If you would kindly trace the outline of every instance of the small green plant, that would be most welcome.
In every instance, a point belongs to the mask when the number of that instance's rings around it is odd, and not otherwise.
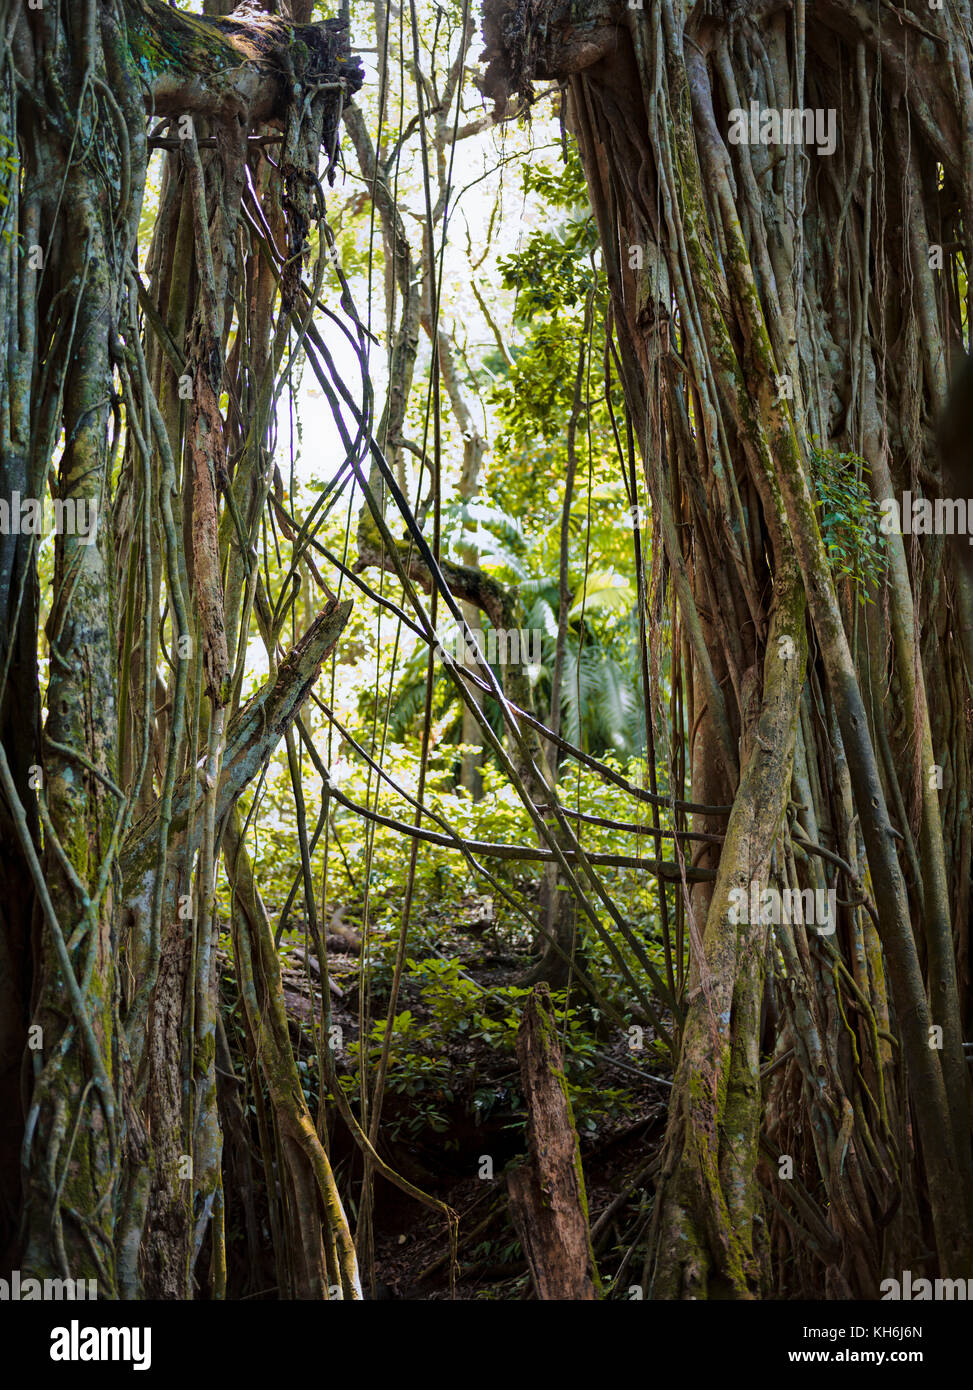
[[[0,135],[0,221],[5,220],[5,211],[9,204],[10,198],[10,191],[17,176],[18,162],[15,147],[8,137]],[[9,229],[5,227],[3,231],[4,240],[10,243],[12,239],[12,235]]]
[[[822,538],[835,579],[845,576],[856,587],[859,604],[870,600],[867,591],[872,584],[880,582],[885,570],[885,558],[879,540],[880,511],[869,490],[867,476],[870,471],[867,462],[855,453],[821,448],[816,435],[810,453]]]
[[[415,1138],[427,1129],[442,1134],[448,1130],[449,1121],[439,1107],[453,1103],[454,1096],[452,1088],[453,1068],[449,1059],[436,1054],[433,1028],[418,1023],[410,1010],[402,1010],[393,1020],[392,1041],[387,1078],[387,1091],[410,1098],[412,1102],[408,1113],[389,1119],[388,1136],[393,1140],[403,1137]],[[369,1066],[374,1070],[380,1058],[385,1026],[383,1020],[376,1020],[372,1027],[367,1051]],[[341,1082],[351,1098],[357,1094],[359,1083],[357,1072],[362,1050],[357,1042],[348,1047],[357,1073],[342,1076]],[[445,1147],[452,1147],[448,1139]]]

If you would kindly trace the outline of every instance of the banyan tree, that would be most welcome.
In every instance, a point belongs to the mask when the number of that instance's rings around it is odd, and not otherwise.
[[[36,536],[8,529],[0,540],[2,575],[2,891],[0,895],[4,1245],[20,1236],[20,1264],[34,1276],[96,1279],[101,1297],[189,1297],[196,1281],[222,1297],[226,1275],[223,1172],[244,1125],[219,1014],[214,897],[220,849],[233,888],[232,937],[251,1055],[265,1082],[270,1106],[260,1119],[266,1160],[286,1193],[280,1284],[293,1297],[360,1297],[357,1260],[329,1161],[301,1088],[283,1010],[274,939],[243,843],[236,801],[293,724],[352,607],[323,591],[319,616],[289,650],[254,561],[263,515],[282,485],[274,467],[275,415],[291,352],[307,333],[329,256],[321,180],[334,168],[343,105],[361,84],[360,64],[348,51],[347,16],[310,24],[311,0],[296,0],[275,17],[260,6],[207,4],[201,18],[152,0],[7,0],[0,8],[3,59],[0,130],[7,167],[0,262],[0,317],[3,323],[2,484],[5,498],[45,496],[95,509],[94,534],[58,533],[46,631],[51,660],[42,729],[37,664],[39,596]],[[136,258],[148,159],[164,151],[161,192],[146,266]],[[251,618],[266,640],[270,676],[250,701],[239,698]]]
[[[960,447],[960,468],[946,475],[936,432],[968,335],[967,271],[973,223],[973,95],[968,4],[787,2],[679,4],[678,0],[486,0],[487,94],[499,103],[530,102],[535,80],[561,85],[565,121],[579,143],[612,299],[607,361],[623,387],[639,461],[632,501],[650,504],[656,557],[642,591],[645,620],[661,643],[670,633],[679,722],[667,746],[683,738],[692,828],[724,837],[691,861],[717,870],[714,882],[686,882],[666,910],[686,915],[691,965],[645,1276],[655,1298],[787,1296],[877,1297],[881,1278],[911,1267],[958,1279],[972,1273],[970,1079],[963,1047],[969,1024],[971,705],[973,642],[970,571],[948,537],[891,524],[913,498],[947,499],[971,478],[962,465],[964,405],[948,434]],[[773,910],[774,906],[831,901],[835,916]]]
[[[634,536],[650,791],[625,781],[537,719],[523,675],[448,660],[436,643],[437,615],[517,626],[516,599],[470,564],[441,563],[439,478],[418,517],[405,497],[401,427],[422,331],[465,442],[464,488],[474,494],[483,443],[465,418],[452,344],[439,325],[436,240],[447,224],[448,193],[434,212],[427,158],[422,264],[414,263],[387,171],[351,103],[365,76],[350,47],[348,3],[206,0],[199,16],[155,0],[0,0],[0,499],[39,498],[98,524],[58,530],[46,586],[32,529],[0,525],[0,1248],[36,1276],[96,1279],[101,1298],[225,1297],[227,1208],[263,1185],[277,1291],[284,1297],[359,1299],[376,1217],[368,1184],[376,1172],[455,1226],[452,1211],[393,1170],[380,1153],[387,1032],[370,1115],[357,1119],[329,1052],[327,984],[315,1036],[319,1113],[313,1113],[295,1057],[273,930],[249,849],[241,799],[281,745],[292,777],[307,930],[324,958],[299,765],[306,752],[322,775],[322,822],[332,787],[301,713],[351,614],[315,564],[314,521],[353,480],[365,502],[341,582],[392,609],[429,648],[425,753],[435,659],[464,696],[468,719],[531,813],[532,844],[499,847],[546,862],[548,950],[535,973],[585,999],[589,940],[604,943],[633,992],[633,1014],[671,1043],[674,1075],[639,1284],[650,1298],[876,1297],[883,1278],[906,1271],[973,1277],[969,1046],[973,567],[946,527],[911,525],[913,499],[947,505],[966,486],[973,417],[948,389],[969,342],[967,270],[973,214],[972,30],[967,0],[679,2],[672,0],[483,0],[484,93],[503,120],[525,115],[544,81],[582,157],[611,299],[602,344],[607,400],[634,516],[650,519]],[[580,757],[649,810],[656,859],[621,859],[658,878],[655,929],[668,963],[665,976],[600,877],[556,795],[558,758]],[[387,404],[375,421],[367,328],[341,274],[326,207],[346,128],[386,240],[388,290],[402,298]],[[295,519],[275,458],[295,360],[306,360],[332,411],[342,455],[305,523]],[[476,6],[450,7],[459,52],[436,107],[416,66],[416,130],[435,114],[439,169],[447,167],[448,110],[472,63]],[[332,1101],[365,1176],[354,1237],[328,1147]],[[481,863],[444,821],[430,831],[419,778],[411,857],[422,836]],[[582,1182],[575,1181],[583,1296],[597,1296]],[[269,525],[292,559],[274,593],[264,564]],[[363,368],[353,390],[334,367],[338,336]],[[246,700],[249,644],[260,642],[267,680]],[[395,577],[403,608],[370,587],[367,571]],[[296,593],[315,592],[316,619],[296,630]],[[219,990],[232,979],[236,1020],[230,1036]],[[577,1181],[577,1143],[562,1132],[562,1156]],[[547,1069],[563,1116],[571,1116],[562,1076]],[[407,950],[410,876],[395,981]],[[159,204],[145,203],[155,159]]]

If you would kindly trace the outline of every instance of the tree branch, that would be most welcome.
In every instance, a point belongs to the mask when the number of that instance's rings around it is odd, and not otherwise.
[[[245,19],[200,17],[174,10],[160,0],[127,0],[128,44],[138,69],[150,88],[153,112],[178,117],[190,110],[194,115],[222,114],[235,105],[246,112],[250,124],[283,115],[294,100],[291,85],[294,79],[311,86],[334,82],[336,92],[356,93],[364,82],[361,61],[349,53],[347,35],[341,21],[332,19],[319,24],[293,25],[275,16],[248,13]]]

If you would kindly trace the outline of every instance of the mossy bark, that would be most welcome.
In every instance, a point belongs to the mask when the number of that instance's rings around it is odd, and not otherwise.
[[[588,1209],[581,1155],[549,988],[545,983],[536,984],[527,1002],[518,1034],[518,1054],[527,1118],[529,1161],[507,1173],[512,1213],[527,1259],[538,1299],[592,1301],[601,1296],[601,1285],[591,1239]]]
[[[689,740],[696,796],[725,779],[734,802],[712,898],[689,894],[690,989],[654,1234],[655,1292],[665,1297],[754,1296],[769,1287],[874,1297],[878,1279],[933,1243],[944,1275],[969,1269],[970,1115],[961,1039],[970,908],[968,795],[972,751],[964,711],[971,674],[951,614],[964,611],[964,570],[939,542],[893,550],[892,605],[857,607],[863,592],[837,566],[815,490],[833,452],[868,453],[882,497],[922,475],[933,492],[940,483],[928,425],[942,404],[945,356],[959,350],[963,311],[949,275],[933,275],[925,239],[964,223],[973,202],[972,170],[954,142],[973,114],[967,39],[957,19],[937,12],[931,24],[954,79],[947,94],[928,69],[933,47],[854,9],[822,5],[792,31],[774,0],[727,15],[668,0],[640,9],[549,0],[527,13],[511,0],[485,0],[487,88],[501,105],[540,78],[566,82],[608,274],[622,381],[643,449],[645,480],[672,578],[679,637],[693,664]],[[768,877],[781,888],[838,886],[834,938],[781,922],[765,958],[761,935],[729,931],[728,889]],[[729,138],[730,114],[754,95],[761,109],[778,109],[785,91],[812,109],[841,109],[835,156],[783,145],[776,151]],[[773,967],[774,1035],[761,1043],[758,1003],[764,959]],[[910,1098],[899,1095],[888,1032],[904,1054]],[[933,791],[915,778],[947,761],[951,782]],[[915,1118],[922,1156],[896,1139]],[[795,1175],[781,1181],[767,1160],[774,1150]],[[938,188],[919,174],[925,162],[945,172]],[[924,1238],[918,1211],[928,1190],[932,1217]],[[905,719],[888,698],[903,682]],[[805,628],[815,639],[802,677]],[[942,1053],[929,1028],[942,1020]],[[882,564],[881,540],[866,542]]]
[[[7,381],[3,410],[3,479],[26,495],[45,496],[60,436],[55,495],[98,516],[95,535],[58,534],[47,638],[50,656],[47,725],[39,736],[36,690],[23,685],[18,654],[36,643],[37,548],[0,547],[3,650],[14,655],[24,741],[4,767],[20,858],[4,849],[5,882],[30,867],[31,891],[23,896],[22,925],[30,919],[34,937],[33,1019],[41,1041],[27,1057],[31,1094],[26,1116],[13,1109],[5,1146],[23,1143],[25,1246],[10,1256],[37,1277],[94,1277],[101,1297],[192,1296],[194,1258],[214,1213],[212,1289],[218,1298],[225,1284],[219,1130],[215,1107],[214,813],[238,796],[293,719],[346,620],[350,605],[331,605],[311,627],[271,684],[222,728],[231,660],[220,644],[222,614],[216,527],[226,471],[218,396],[227,337],[222,305],[237,297],[238,215],[247,137],[272,121],[285,132],[288,272],[299,275],[313,209],[301,170],[316,174],[322,142],[332,151],[341,102],[362,80],[340,21],[301,25],[251,13],[245,20],[197,18],[152,0],[72,5],[63,0],[8,18],[2,29],[19,82],[5,84],[0,121],[22,161],[11,184],[0,269]],[[173,295],[154,303],[132,271],[144,191],[148,114],[190,121],[223,134],[191,199],[167,170],[161,224],[182,259],[157,258]],[[196,339],[197,528],[203,544],[189,570],[175,521],[182,501],[178,468],[186,428],[176,377],[192,354],[187,335],[191,288],[203,281],[211,311]],[[8,1085],[26,1020],[24,937],[11,929],[0,957],[0,999],[6,1019],[0,1045],[0,1085]],[[203,719],[187,722],[187,677],[188,601],[206,617],[210,701]],[[179,773],[197,762],[196,734],[210,730],[209,787]],[[182,850],[206,841],[194,896],[204,922],[181,910],[195,891]],[[0,709],[5,750],[11,746],[10,684]],[[6,1221],[14,1187],[2,1154]],[[159,693],[166,661],[174,673],[172,691]],[[125,456],[116,458],[122,436],[119,396],[125,411]],[[119,691],[128,733],[119,746]],[[111,491],[120,476],[117,507],[110,513]],[[278,369],[283,345],[268,359]]]

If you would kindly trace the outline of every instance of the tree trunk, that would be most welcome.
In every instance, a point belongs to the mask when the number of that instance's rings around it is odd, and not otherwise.
[[[0,984],[0,1088],[8,1100],[0,1143],[0,1212],[6,1241],[15,1222],[22,1148],[24,1248],[5,1255],[38,1277],[96,1278],[100,1297],[191,1297],[205,1243],[213,1296],[225,1291],[220,1136],[216,1083],[217,999],[215,885],[222,821],[291,725],[352,607],[331,602],[256,697],[239,710],[244,634],[257,587],[250,555],[268,493],[270,411],[307,258],[322,145],[334,159],[341,103],[362,81],[339,19],[311,26],[304,0],[277,16],[222,17],[227,5],[210,5],[203,20],[153,0],[88,1],[2,8],[7,61],[19,75],[3,85],[0,132],[20,160],[5,203],[0,282],[9,391],[3,409],[1,476],[4,489],[43,499],[60,439],[56,497],[67,513],[98,522],[57,533],[48,642],[50,662],[46,728],[39,733],[37,680],[37,555],[34,537],[4,537],[0,550],[0,619],[4,882]],[[148,151],[147,111],[168,154],[147,290],[134,268]],[[283,267],[267,267],[241,213],[245,187],[261,188]],[[340,1247],[347,1225],[333,1189],[318,1213],[319,1237]],[[361,1296],[347,1243],[329,1278],[348,1298]],[[29,1112],[19,1114],[20,1059],[31,1020]],[[251,136],[280,141],[277,177]],[[300,1290],[308,1297],[327,1297],[328,1285],[308,1268]],[[247,325],[227,320],[246,301]]]
[[[857,573],[834,562],[835,506],[821,503],[847,466],[872,482],[859,504],[867,554],[881,547],[875,506],[910,487],[941,490],[930,425],[942,406],[946,358],[961,351],[959,305],[946,242],[967,258],[973,172],[957,141],[973,115],[966,20],[922,9],[936,42],[832,4],[795,14],[773,0],[725,14],[668,1],[638,9],[610,0],[584,7],[548,0],[527,13],[507,0],[485,0],[486,88],[501,105],[514,93],[529,101],[533,78],[566,83],[569,122],[579,141],[611,289],[619,371],[644,458],[644,480],[675,593],[673,650],[687,649],[693,798],[711,802],[721,781],[734,800],[714,889],[688,895],[690,979],[649,1263],[656,1297],[744,1297],[827,1288],[832,1295],[876,1297],[879,1280],[934,1247],[943,1276],[970,1272],[970,1085],[962,1048],[969,984],[963,946],[969,931],[969,665],[946,615],[964,604],[969,578],[933,538],[927,556],[889,535],[880,572]],[[836,890],[835,926],[740,915],[754,888],[784,893]],[[751,110],[819,112],[808,147],[747,133]],[[760,999],[766,984],[784,1005],[762,1064]],[[889,1028],[902,1058],[906,1093],[883,1034]],[[823,131],[829,111],[841,119],[831,149]],[[943,166],[941,189],[919,172]],[[916,1215],[928,1199],[928,1231]]]
[[[518,1037],[518,1052],[527,1118],[529,1162],[510,1171],[507,1176],[512,1215],[526,1255],[538,1299],[595,1301],[601,1289],[591,1243],[581,1155],[565,1078],[554,1013],[547,984],[537,984],[525,1007]]]

